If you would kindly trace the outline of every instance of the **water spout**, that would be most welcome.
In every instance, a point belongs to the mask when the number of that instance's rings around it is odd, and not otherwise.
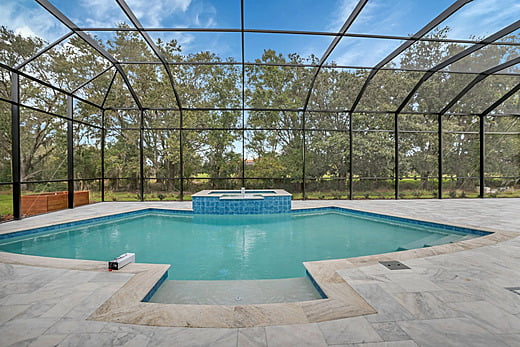
[[[241,197],[244,198],[245,198],[245,187],[241,187]]]

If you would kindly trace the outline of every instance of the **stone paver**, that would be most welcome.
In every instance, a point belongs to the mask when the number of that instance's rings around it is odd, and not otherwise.
[[[0,346],[194,346],[214,345],[219,346],[324,346],[328,345],[365,346],[516,346],[520,340],[520,296],[507,288],[520,286],[520,237],[494,245],[460,252],[403,261],[411,270],[391,271],[378,264],[349,269],[342,269],[337,272],[377,310],[377,314],[320,323],[240,329],[211,329],[169,328],[90,321],[85,318],[128,281],[131,275],[57,269],[5,264],[0,264]],[[520,199],[486,199],[480,200],[332,201],[295,201],[292,206],[298,208],[332,205],[455,224],[516,232],[520,233]],[[149,207],[190,209],[191,203],[151,202],[147,203],[102,203],[30,218],[0,225],[0,233],[30,228],[57,222],[73,220]]]

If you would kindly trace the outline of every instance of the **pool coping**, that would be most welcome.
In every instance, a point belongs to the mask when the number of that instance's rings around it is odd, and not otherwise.
[[[135,274],[123,286],[90,315],[89,320],[159,326],[233,328],[276,325],[312,323],[377,313],[337,272],[337,270],[377,264],[379,261],[396,260],[400,261],[457,252],[491,245],[517,237],[518,233],[446,223],[440,223],[423,219],[412,218],[426,223],[441,224],[462,228],[485,231],[492,234],[459,242],[417,249],[352,258],[307,262],[303,264],[308,272],[328,297],[325,299],[288,303],[225,306],[221,305],[208,305],[164,304],[141,302],[144,298],[169,269],[170,265],[133,263],[115,272]],[[47,267],[88,271],[107,271],[107,262],[43,257],[0,252],[0,262],[41,267]],[[331,206],[341,209],[370,213],[402,219],[403,217],[385,213],[376,212],[355,208],[346,208],[339,206]],[[137,207],[126,211],[105,214],[99,217],[109,216],[146,209]],[[168,210],[178,210],[191,211],[190,209],[162,208]],[[74,219],[78,221],[93,218],[91,217]],[[296,207],[295,211],[307,209]]]
[[[293,195],[282,189],[249,189],[245,191],[246,195],[248,190],[266,197],[274,197],[283,196],[287,197]],[[193,197],[199,198],[203,198],[212,197],[219,198],[227,194],[231,194],[230,192],[235,190],[220,190],[214,189],[216,190],[203,190],[191,195],[193,199]],[[240,190],[236,190],[239,194],[240,194]]]

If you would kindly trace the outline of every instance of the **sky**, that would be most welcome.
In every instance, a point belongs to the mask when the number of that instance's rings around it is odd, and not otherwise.
[[[358,0],[244,0],[245,29],[268,29],[321,31],[334,32],[339,30]],[[126,0],[144,27],[201,28],[241,28],[240,0]],[[416,32],[452,4],[455,0],[369,0],[367,4],[348,32],[353,33],[407,36]],[[441,25],[447,25],[452,29],[447,37],[455,39],[483,38],[520,19],[520,0],[473,0]],[[0,4],[0,24],[25,36],[34,35],[51,42],[69,31],[33,0],[3,0]],[[305,57],[312,54],[321,57],[333,38],[329,36],[301,36],[291,35],[247,33],[245,37],[245,55],[248,62],[260,57],[265,49],[273,49],[282,54],[297,53]],[[130,23],[114,0],[50,0],[50,2],[80,27],[113,27],[122,22]],[[213,51],[223,58],[232,57],[237,61],[241,60],[241,33],[153,33],[149,34],[155,39],[160,37],[164,40],[175,39],[181,44],[184,52]],[[398,40],[343,38],[327,62],[333,61],[341,65],[370,66],[376,64],[403,42]],[[103,39],[108,37],[106,33],[90,31]]]

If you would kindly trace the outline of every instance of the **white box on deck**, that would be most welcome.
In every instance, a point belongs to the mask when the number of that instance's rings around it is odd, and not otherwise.
[[[118,270],[130,263],[136,262],[135,261],[135,253],[124,253],[118,257],[110,261],[109,260],[108,267],[110,270]]]

